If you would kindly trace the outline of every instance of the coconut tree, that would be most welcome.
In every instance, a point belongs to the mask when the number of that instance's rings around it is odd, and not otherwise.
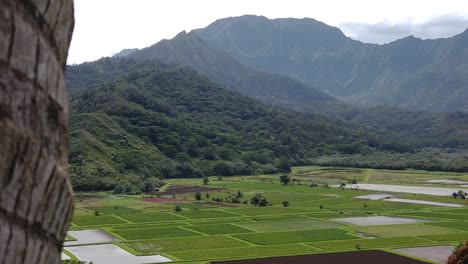
[[[74,23],[73,0],[0,0],[0,263],[60,263],[60,252],[72,214],[73,206],[73,193],[68,177],[67,145],[68,125],[68,108],[64,77],[64,71]]]

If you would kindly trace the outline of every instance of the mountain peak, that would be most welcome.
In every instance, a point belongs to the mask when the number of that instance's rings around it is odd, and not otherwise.
[[[112,57],[126,57],[132,53],[136,51],[137,51],[139,50],[135,48],[133,49],[124,49],[121,51],[113,55]]]
[[[412,39],[410,40],[421,39],[419,38],[418,38],[413,35],[409,35],[406,37],[402,39]]]
[[[303,59],[307,56],[319,56],[326,50],[339,50],[349,42],[349,39],[337,28],[311,18],[285,18],[269,19],[265,17],[253,16],[243,16],[241,17],[227,18],[216,21],[205,28],[196,30],[196,32],[205,42],[226,52],[244,64],[260,68],[266,65],[273,65],[278,68],[285,67],[286,64],[269,59],[273,58],[289,58],[291,61]]]
[[[208,42],[215,41],[219,42],[219,39],[230,40],[235,40],[234,45],[240,47],[231,47],[233,50],[238,48],[244,53],[246,47],[241,47],[243,42],[245,45],[247,37],[252,42],[256,43],[256,47],[247,47],[255,49],[250,52],[256,53],[270,45],[274,46],[278,45],[280,49],[286,48],[285,52],[289,52],[296,47],[307,50],[340,45],[348,39],[339,28],[333,27],[314,19],[305,17],[300,19],[294,18],[283,18],[271,19],[261,16],[245,15],[247,16],[233,17],[221,19],[214,22],[205,28],[196,30],[197,33]],[[234,43],[216,43],[220,45],[228,44],[231,45]]]
[[[229,30],[233,28],[231,27],[246,25],[243,23],[248,23],[249,27],[250,26],[256,27],[269,25],[271,27],[279,27],[290,26],[294,27],[300,26],[304,28],[308,28],[310,30],[319,28],[323,29],[337,32],[344,36],[340,29],[326,24],[322,22],[312,18],[307,17],[299,18],[280,18],[270,19],[264,16],[250,15],[242,15],[244,16],[230,17],[224,18],[217,20],[211,24],[207,28],[196,30],[199,31],[205,31],[206,29],[215,30]]]
[[[184,30],[180,32],[173,38],[178,38],[183,37],[189,34]]]
[[[215,23],[218,21],[231,21],[229,22],[236,21],[245,21],[254,22],[265,21],[269,21],[269,19],[267,17],[263,16],[247,14],[248,15],[237,16],[233,17],[229,17],[221,19],[218,20],[213,23]]]

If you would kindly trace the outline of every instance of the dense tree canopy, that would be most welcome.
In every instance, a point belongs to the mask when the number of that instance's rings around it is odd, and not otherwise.
[[[395,168],[395,164],[373,158],[377,154],[384,157],[395,155],[411,155],[418,149],[411,143],[403,148],[397,148],[388,139],[387,135],[369,132],[357,126],[331,120],[320,116],[272,107],[215,84],[186,67],[174,65],[165,65],[155,61],[139,61],[119,58],[107,59],[70,67],[67,76],[72,98],[70,154],[72,181],[77,191],[110,190],[120,193],[136,193],[157,187],[155,178],[166,178],[244,175],[267,173],[290,172],[291,166],[313,164],[367,166],[369,158],[379,167]],[[348,157],[353,157],[353,163],[347,158],[331,158],[325,160],[321,157]],[[403,168],[412,166],[404,163]]]
[[[85,80],[89,77],[96,85],[71,82],[72,104],[70,158],[73,183],[77,190],[110,190],[117,187],[124,192],[134,192],[145,189],[147,178],[202,177],[206,175],[217,175],[222,176],[263,173],[290,172],[291,165],[310,164],[313,159],[321,155],[349,152],[366,153],[381,146],[373,136],[335,124],[323,118],[273,108],[212,83],[186,67],[162,65],[154,61],[137,62],[123,59],[105,59],[94,64],[91,71],[89,65],[75,66],[71,79]],[[99,68],[102,63],[107,65],[104,70],[116,73],[121,77],[110,81],[106,74],[99,80]]]

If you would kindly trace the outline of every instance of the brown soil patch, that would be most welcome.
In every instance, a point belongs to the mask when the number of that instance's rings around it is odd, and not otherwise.
[[[168,203],[185,203],[194,202],[190,200],[168,199],[170,198],[143,198],[145,199],[140,199],[143,201],[153,203],[165,204]]]
[[[216,191],[225,190],[225,188],[214,188],[199,186],[169,186],[165,191],[160,194],[165,195],[176,195],[192,193],[201,192],[211,192]]]
[[[332,264],[354,263],[359,264],[373,264],[377,263],[382,264],[426,264],[428,263],[394,254],[382,251],[357,251],[355,252],[334,253],[310,255],[301,256],[281,257],[233,261],[210,262],[213,264],[292,264],[290,263],[299,264],[321,263]]]

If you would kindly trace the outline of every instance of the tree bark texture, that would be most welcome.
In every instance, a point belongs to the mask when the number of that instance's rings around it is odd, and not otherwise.
[[[37,264],[48,263],[60,263],[60,253],[73,211],[73,193],[68,177],[68,105],[64,77],[64,71],[74,23],[73,0],[0,0],[0,264],[32,263]]]

